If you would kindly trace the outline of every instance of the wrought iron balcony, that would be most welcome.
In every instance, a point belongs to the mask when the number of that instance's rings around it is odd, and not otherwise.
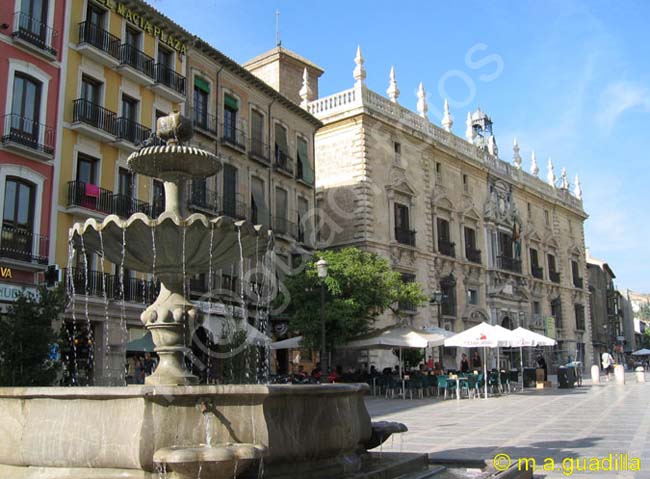
[[[212,134],[216,134],[217,130],[216,116],[208,114],[207,110],[199,109],[201,108],[190,107],[189,112],[193,123],[193,127],[198,129]]]
[[[574,287],[581,289],[584,287],[584,283],[583,278],[577,277],[573,277],[573,283]]]
[[[139,145],[151,136],[151,130],[143,125],[126,117],[119,117],[117,120],[117,140],[125,140],[135,145]]]
[[[232,125],[223,122],[222,126],[222,130],[221,143],[234,147],[240,150],[246,150],[246,135],[244,131],[236,128]]]
[[[149,214],[151,210],[151,205],[147,202],[142,201],[125,194],[112,194],[112,200],[113,204],[112,213],[122,217],[126,218],[135,213],[140,212],[145,214]]]
[[[293,160],[288,154],[276,146],[275,155],[275,169],[291,176],[294,176]]]
[[[141,212],[150,215],[153,210],[150,204],[127,195],[113,193],[113,192],[99,187],[95,185],[78,181],[68,182],[68,189],[67,208],[79,207],[95,211],[102,214],[114,214],[124,217],[128,217],[137,212]]]
[[[3,223],[1,228],[0,241],[0,257],[31,263],[43,265],[48,265],[49,236],[44,235],[38,235],[27,229],[18,227],[11,224]]]
[[[63,281],[66,286],[74,285],[74,290],[76,295],[85,295],[113,300],[121,300],[122,290],[120,283],[120,275],[91,270],[84,274],[84,269],[80,268],[64,268],[63,273]],[[148,304],[154,301],[159,293],[160,283],[126,276],[123,280],[124,301]]]
[[[250,148],[248,152],[251,158],[265,164],[270,164],[269,151],[269,145],[265,143],[261,140],[257,138],[252,137],[250,140]]]
[[[73,107],[73,122],[78,122],[86,124],[103,131],[113,136],[117,136],[117,114],[83,98],[74,100]]]
[[[273,230],[275,234],[293,237],[293,238],[297,238],[298,234],[298,230],[297,225],[286,218],[278,217],[274,217],[273,222]]]
[[[467,260],[474,263],[481,264],[481,250],[468,246],[465,249],[466,256]]]
[[[119,61],[120,58],[120,42],[119,38],[100,27],[90,22],[81,22],[79,25],[79,44],[89,44]]]
[[[497,267],[500,269],[517,273],[522,273],[522,265],[521,260],[514,258],[506,256],[497,256]]]
[[[451,257],[455,257],[455,243],[444,239],[438,239],[438,250],[440,254]]]
[[[414,247],[416,244],[416,231],[404,228],[395,227],[395,238],[399,244],[403,244]]]
[[[143,52],[134,46],[129,44],[122,44],[119,48],[119,58],[121,65],[125,65],[131,67],[149,78],[153,79],[154,75],[154,59]]]
[[[230,198],[223,196],[221,200],[221,207],[219,213],[221,215],[229,216],[235,219],[245,219],[247,212],[247,206],[245,202],[241,200],[241,196],[237,193],[234,198]]]
[[[413,313],[417,312],[417,307],[415,303],[409,302],[399,302],[398,307],[399,305],[399,310],[405,312],[409,313]]]
[[[13,144],[22,147],[28,148],[35,151],[43,153],[48,156],[54,154],[54,129],[46,125],[34,121],[17,114],[9,114],[4,116],[2,142],[5,145]]]
[[[16,28],[12,33],[12,37],[27,42],[48,54],[52,56],[56,56],[57,52],[54,46],[58,40],[58,32],[44,23],[23,12],[16,12],[14,16]]]
[[[164,64],[160,63],[156,63],[153,68],[153,73],[154,81],[163,85],[183,96],[186,96],[186,78]]]
[[[456,316],[456,306],[455,302],[450,301],[447,299],[443,299],[442,303],[441,304],[441,315],[446,316]]]
[[[550,271],[549,272],[549,278],[552,282],[560,284],[560,273],[552,270]]]
[[[197,211],[206,212],[210,214],[217,215],[222,211],[221,204],[221,199],[217,191],[208,188],[199,182],[194,182],[187,190],[187,204],[189,209]]]
[[[165,208],[165,202],[164,198],[156,198],[152,201],[149,217],[150,215],[153,219],[157,217],[164,212]]]
[[[543,279],[543,268],[540,267],[535,265],[532,265],[531,268],[531,273],[533,277],[539,279]]]

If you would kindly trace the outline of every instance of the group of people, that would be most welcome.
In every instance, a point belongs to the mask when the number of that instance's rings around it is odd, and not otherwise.
[[[481,357],[478,351],[474,351],[471,358],[471,369],[470,366],[470,361],[465,353],[461,354],[460,371],[463,373],[467,373],[471,370],[480,370],[482,366],[482,362]]]
[[[126,371],[127,382],[133,384],[144,384],[146,377],[152,374],[156,366],[156,360],[147,352],[142,356],[138,355],[127,358]]]

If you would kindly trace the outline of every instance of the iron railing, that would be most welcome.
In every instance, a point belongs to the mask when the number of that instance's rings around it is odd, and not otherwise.
[[[573,281],[574,287],[581,289],[584,287],[584,283],[583,278],[577,277],[578,276],[574,277],[573,276]]]
[[[142,201],[125,194],[114,194],[112,196],[112,202],[113,204],[112,213],[125,218],[131,216],[132,214],[140,212],[148,215],[151,211],[151,205],[147,202]]]
[[[532,265],[531,268],[531,272],[533,277],[539,279],[543,279],[543,268],[535,265]]]
[[[506,256],[497,256],[497,267],[500,269],[517,273],[521,273],[522,271],[521,264],[522,266],[521,260],[514,258]]]
[[[64,275],[63,280],[66,287],[70,285],[70,277],[72,281],[76,295],[86,295],[103,298],[105,295],[107,300],[121,300],[122,290],[120,283],[120,275],[90,270],[85,275],[83,269],[77,268],[66,269],[65,267],[63,271]],[[123,280],[124,301],[148,304],[154,301],[159,293],[160,283],[126,276]]]
[[[137,145],[142,143],[151,136],[151,130],[143,125],[126,117],[119,117],[117,120],[117,138],[120,140],[125,140]]]
[[[77,206],[97,211],[102,213],[109,214],[113,213],[113,195],[112,191],[104,189],[92,184],[79,181],[70,181],[68,184],[68,191],[67,206],[72,207]]]
[[[16,27],[11,36],[26,41],[52,55],[56,57],[57,51],[54,47],[58,40],[58,32],[43,22],[34,18],[27,14],[22,12],[15,12],[15,23]]]
[[[0,256],[4,258],[9,258],[20,261],[44,265],[48,265],[49,236],[36,234],[29,230],[24,228],[16,227],[14,225],[3,223],[0,232]]]
[[[164,64],[160,63],[156,63],[153,68],[153,76],[156,83],[163,84],[181,95],[186,96],[186,78]]]
[[[122,44],[119,48],[119,59],[121,64],[129,66],[149,77],[153,79],[153,75],[154,59],[143,52],[134,46],[129,44]]]
[[[270,162],[269,155],[269,145],[263,142],[261,139],[252,137],[250,140],[249,156],[253,159],[260,161],[263,163],[267,164]]]
[[[468,245],[465,249],[466,257],[468,261],[479,264],[482,262],[481,259],[481,250],[474,248]]]
[[[275,234],[277,234],[294,237],[295,238],[298,236],[296,223],[291,221],[286,218],[280,217],[273,217],[273,230]]]
[[[236,128],[234,126],[227,123],[222,123],[222,133],[221,140],[222,144],[230,145],[242,150],[245,150],[246,146],[246,135],[244,131]]]
[[[293,159],[285,152],[276,146],[275,153],[275,166],[276,170],[279,170],[289,174],[292,176],[294,175],[293,166]]]
[[[217,123],[215,115],[210,115],[207,111],[199,108],[190,107],[189,112],[193,123],[193,127],[197,128],[204,131],[215,134],[217,130]]]
[[[80,98],[73,101],[73,122],[81,122],[97,128],[115,136],[117,135],[117,117],[115,113],[100,106],[86,99]]]
[[[394,232],[395,230],[395,238],[398,243],[407,245],[411,246],[415,246],[416,242],[416,232],[413,230],[405,228],[395,227]]]
[[[2,139],[2,144],[14,143],[51,155],[54,151],[54,129],[46,125],[37,122],[17,114],[11,114],[5,115]]]
[[[86,43],[91,45],[119,61],[120,55],[119,50],[120,46],[120,42],[119,38],[100,27],[90,22],[85,21],[79,24],[79,43]]]
[[[216,215],[220,213],[220,197],[216,191],[208,188],[198,182],[192,184],[187,190],[187,204],[189,209],[195,210],[208,211]]]
[[[247,206],[245,202],[241,200],[241,196],[237,194],[233,197],[229,197],[223,196],[220,210],[219,215],[229,216],[235,219],[245,219],[247,212]]]
[[[556,283],[560,283],[560,273],[556,271],[551,270],[550,272],[549,270],[549,278],[552,282]]]
[[[444,239],[438,239],[438,250],[440,254],[451,257],[455,257],[455,243]]]

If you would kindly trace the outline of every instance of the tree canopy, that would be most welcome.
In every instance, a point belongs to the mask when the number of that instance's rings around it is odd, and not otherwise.
[[[61,288],[50,290],[40,287],[37,295],[26,292],[20,293],[5,315],[0,316],[0,385],[7,386],[50,386],[56,377],[57,366],[48,360],[50,355],[50,347],[57,342],[57,334],[53,329],[52,324],[64,310],[64,294]]]
[[[285,277],[286,293],[289,297],[289,308],[287,312],[290,318],[289,328],[303,335],[303,346],[317,350],[320,346],[320,291],[321,283],[315,263],[322,258],[328,262],[328,275],[325,280],[326,294],[325,317],[328,350],[346,342],[357,335],[368,333],[377,317],[389,309],[399,314],[399,304],[409,303],[416,306],[427,300],[419,283],[403,281],[400,273],[392,270],[387,260],[375,254],[355,248],[346,248],[338,251],[319,251],[300,273]]]

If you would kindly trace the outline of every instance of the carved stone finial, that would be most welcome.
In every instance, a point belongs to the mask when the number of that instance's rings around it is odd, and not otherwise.
[[[303,80],[301,88],[299,94],[302,100],[300,106],[305,109],[307,109],[308,102],[312,95],[312,90],[309,83],[309,78],[306,66],[303,72]]]
[[[390,99],[393,103],[397,103],[398,98],[400,94],[400,90],[398,89],[395,75],[395,71],[393,66],[391,66],[389,77],[389,86],[387,90],[387,94]]]
[[[531,156],[531,164],[530,173],[535,176],[537,177],[539,173],[539,169],[536,158],[535,152],[533,149]]]
[[[547,180],[550,185],[554,187],[555,187],[556,181],[557,180],[554,171],[553,162],[552,164],[552,160],[549,156],[547,168],[548,171],[547,174]]]
[[[520,150],[516,137],[514,138],[513,149],[514,154],[513,158],[513,162],[516,169],[521,169],[522,161],[520,154]]]
[[[447,99],[445,99],[444,104],[444,114],[441,122],[443,127],[446,131],[451,132],[451,131],[453,124],[453,118],[450,113]]]
[[[426,93],[422,82],[420,82],[418,87],[417,96],[418,100],[417,103],[417,111],[420,116],[427,119],[428,106],[426,98]]]
[[[471,143],[473,143],[474,137],[474,130],[472,126],[472,122],[471,113],[469,112],[467,113],[466,126],[466,130],[465,135],[467,140]]]
[[[182,144],[189,141],[193,135],[193,128],[191,120],[182,116],[179,112],[176,111],[168,115],[157,119],[156,126],[157,136],[171,145],[176,144]]]
[[[364,62],[365,62],[362,56],[361,49],[359,45],[357,48],[356,55],[354,60],[356,65],[353,72],[353,76],[355,80],[355,86],[361,86],[365,84],[366,72],[363,66]]]
[[[569,184],[567,176],[567,172],[565,167],[562,168],[561,177],[561,188],[567,190],[569,189]]]
[[[578,175],[576,173],[574,184],[574,194],[576,198],[582,200],[582,190],[580,180]]]

